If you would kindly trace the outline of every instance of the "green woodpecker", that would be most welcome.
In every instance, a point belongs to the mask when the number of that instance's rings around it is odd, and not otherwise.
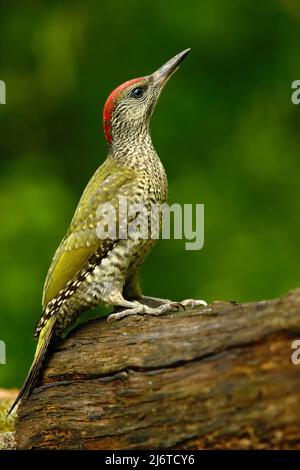
[[[33,363],[11,411],[22,397],[30,393],[35,383],[49,345],[62,336],[74,323],[85,310],[100,304],[117,307],[117,311],[108,317],[109,321],[119,320],[131,314],[147,314],[158,315],[185,305],[204,305],[204,301],[187,300],[179,303],[142,296],[137,277],[139,267],[155,243],[153,239],[130,238],[124,239],[113,238],[99,239],[96,228],[99,221],[98,206],[109,201],[117,209],[120,195],[126,197],[132,205],[141,204],[147,207],[152,203],[157,204],[166,203],[168,187],[166,175],[161,162],[153,146],[149,131],[149,122],[161,92],[166,83],[190,50],[189,48],[178,54],[151,75],[127,81],[112,92],[105,103],[103,114],[104,131],[108,147],[108,156],[92,177],[83,193],[66,235],[55,254],[45,282],[43,294],[43,310],[34,335],[39,339]],[[149,305],[149,299],[155,301],[155,307]],[[122,220],[117,219],[118,226],[122,225]]]

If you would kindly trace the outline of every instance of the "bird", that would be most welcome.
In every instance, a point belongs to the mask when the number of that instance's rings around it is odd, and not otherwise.
[[[163,88],[191,50],[186,49],[173,57],[152,74],[127,81],[113,90],[106,100],[103,111],[103,126],[108,149],[107,158],[94,174],[85,188],[66,234],[54,255],[44,286],[42,301],[42,313],[36,327],[35,336],[38,341],[32,365],[21,389],[9,412],[11,412],[22,398],[28,396],[35,385],[43,362],[49,347],[69,330],[83,312],[98,305],[112,306],[116,309],[107,317],[110,323],[134,314],[160,315],[168,311],[187,306],[206,305],[206,301],[189,299],[179,303],[142,295],[138,277],[139,268],[155,243],[155,239],[109,237],[100,239],[97,234],[97,226],[99,222],[98,208],[101,204],[108,203],[118,209],[120,196],[128,199],[131,205],[139,204],[146,208],[153,204],[163,204],[167,202],[168,184],[166,173],[152,142],[149,128],[150,120]],[[116,224],[120,227],[124,221],[117,216]]]

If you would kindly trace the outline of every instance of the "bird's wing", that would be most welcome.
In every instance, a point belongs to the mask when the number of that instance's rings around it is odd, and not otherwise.
[[[56,252],[51,265],[45,282],[43,294],[43,308],[63,290],[69,282],[73,280],[97,250],[101,252],[101,257],[105,257],[107,251],[111,248],[106,240],[102,240],[97,237],[96,228],[100,218],[97,214],[97,210],[100,204],[107,203],[111,203],[114,207],[118,207],[118,196],[121,194],[130,196],[133,191],[133,187],[132,183],[137,177],[135,170],[118,166],[108,158],[96,172],[88,184],[81,198],[67,233]]]

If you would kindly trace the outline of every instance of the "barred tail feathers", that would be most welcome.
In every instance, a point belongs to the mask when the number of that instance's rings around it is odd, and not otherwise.
[[[41,330],[35,354],[33,362],[23,385],[20,390],[18,395],[16,399],[8,412],[7,416],[11,413],[21,399],[29,395],[36,382],[50,343],[53,336],[56,320],[55,316],[49,319],[42,330]]]

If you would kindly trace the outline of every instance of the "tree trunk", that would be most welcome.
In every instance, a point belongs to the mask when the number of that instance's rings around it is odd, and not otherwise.
[[[159,317],[147,316],[132,316],[110,326],[102,318],[79,326],[64,340],[56,344],[50,354],[39,383],[30,397],[24,400],[19,408],[16,429],[17,449],[154,449],[279,448],[300,448],[300,365],[293,365],[291,355],[297,360],[297,351],[292,349],[292,343],[300,337],[300,288],[277,300],[241,304],[226,302],[214,302],[205,309],[191,310]]]

